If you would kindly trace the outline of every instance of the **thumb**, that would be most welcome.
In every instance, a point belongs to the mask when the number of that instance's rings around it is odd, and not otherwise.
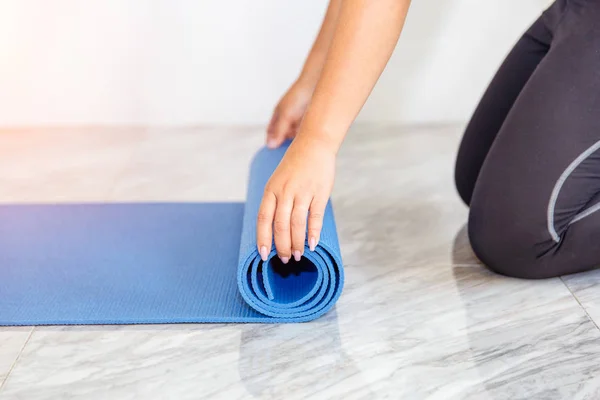
[[[272,148],[276,148],[280,146],[286,140],[288,132],[292,126],[291,120],[288,116],[278,113],[274,118],[271,123],[268,130],[267,135],[267,147]]]
[[[277,107],[273,112],[272,116],[270,120],[266,131],[267,133],[267,140],[275,128],[275,125],[279,119],[279,115],[280,115],[279,111],[279,107]]]

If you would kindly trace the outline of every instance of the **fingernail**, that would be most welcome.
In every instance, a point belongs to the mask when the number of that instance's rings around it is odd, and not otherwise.
[[[301,260],[301,255],[300,251],[296,250],[295,252],[294,250],[294,258],[296,262],[297,260],[297,262]]]
[[[276,142],[274,140],[270,139],[267,142],[267,147],[271,149],[275,148],[276,146]]]
[[[289,257],[281,257],[281,262],[282,260],[283,264],[287,264],[289,261]]]
[[[315,250],[317,243],[316,238],[312,237],[311,237],[309,241],[309,247],[310,251],[315,251]]]
[[[260,249],[260,254],[261,258],[263,261],[267,261],[268,255],[267,248],[264,246],[263,245]]]

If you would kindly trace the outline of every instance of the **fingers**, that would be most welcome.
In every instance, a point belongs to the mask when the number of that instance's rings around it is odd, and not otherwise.
[[[275,244],[279,258],[280,258],[285,265],[289,262],[291,255],[291,238],[290,229],[291,225],[290,223],[293,204],[293,197],[282,195],[277,198],[277,202],[273,227]]]
[[[293,120],[288,116],[283,114],[276,111],[272,121],[267,132],[267,147],[272,148],[272,149],[281,146],[288,136],[293,124]]]
[[[259,251],[262,259],[266,261],[272,245],[273,237],[278,256],[286,265],[292,257],[299,262],[304,252],[307,229],[308,227],[308,241],[310,250],[314,251],[319,241],[323,223],[323,218],[327,202],[327,198],[315,197],[313,199],[296,197],[296,199],[284,196],[276,197],[274,193],[266,191],[259,210],[257,226],[257,238]]]
[[[291,216],[291,230],[292,252],[295,260],[300,261],[302,254],[303,256],[305,246],[306,232],[308,209],[310,204],[310,198],[305,200],[300,198],[296,198]]]
[[[310,206],[308,218],[308,241],[310,250],[314,251],[320,239],[321,230],[322,230],[324,212],[327,205],[327,199],[320,196],[315,196]]]
[[[304,253],[305,243],[307,236],[307,226],[308,228],[308,239],[310,251],[314,251],[320,239],[323,222],[323,218],[328,199],[322,197],[306,198],[297,197],[293,200],[285,199],[277,202],[274,221],[274,239],[278,255],[286,265],[292,256],[299,262]]]
[[[276,198],[273,192],[265,191],[258,213],[257,224],[257,242],[258,250],[262,260],[266,261],[271,250],[272,244],[272,236],[273,238],[272,229],[276,206]]]
[[[314,195],[303,195],[298,193],[310,193],[310,190],[293,190],[277,189],[286,186],[273,183],[267,185],[258,213],[257,226],[257,246],[262,259],[266,261],[271,250],[273,240],[278,256],[284,264],[288,263],[292,257],[299,262],[303,256],[308,232],[308,241],[310,250],[314,251],[320,239],[325,209],[327,205],[327,195],[320,194]]]

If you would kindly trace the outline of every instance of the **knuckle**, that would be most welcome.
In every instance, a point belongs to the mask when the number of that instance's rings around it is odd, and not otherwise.
[[[271,218],[269,214],[267,212],[263,211],[259,211],[258,215],[257,216],[257,221],[261,223],[267,223],[271,222]]]
[[[296,228],[300,228],[304,227],[305,223],[305,219],[300,216],[293,216],[291,222],[292,227]]]
[[[289,196],[291,198],[301,197],[299,195],[301,192],[301,187],[297,179],[289,179],[283,184],[282,191],[282,192]]]
[[[275,193],[274,186],[273,182],[270,179],[266,184],[264,188],[264,194],[265,196],[270,195]]]
[[[273,227],[275,234],[281,234],[287,232],[289,229],[289,225],[286,221],[282,220],[276,220],[273,225]]]
[[[313,222],[317,222],[322,220],[323,218],[323,214],[319,212],[311,212],[309,215],[309,219]]]
[[[295,210],[297,213],[301,213],[303,215],[307,215],[309,211],[309,206],[311,201],[310,197],[304,196],[297,196],[295,204]]]
[[[282,185],[280,193],[284,199],[289,199],[294,197],[294,189],[293,184],[289,180]]]

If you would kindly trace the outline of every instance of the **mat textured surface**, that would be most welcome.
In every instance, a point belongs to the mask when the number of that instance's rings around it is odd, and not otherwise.
[[[283,265],[272,251],[268,262],[262,263],[256,249],[256,218],[265,184],[285,152],[287,145],[277,150],[260,150],[251,162],[246,203],[211,203],[27,204],[0,205],[0,325],[136,324],[141,323],[231,322],[301,322],[316,319],[334,306],[342,290],[344,278],[335,222],[331,202],[327,206],[320,243],[313,253],[306,248],[302,261]]]

